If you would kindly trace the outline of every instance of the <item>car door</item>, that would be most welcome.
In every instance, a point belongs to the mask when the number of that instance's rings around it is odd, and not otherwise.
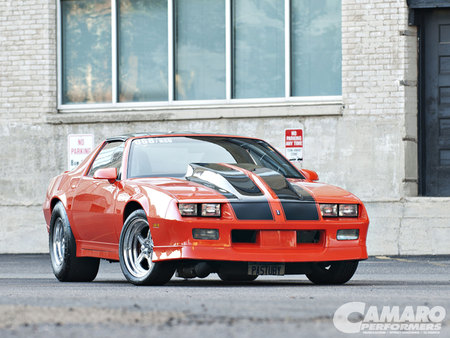
[[[120,216],[115,214],[115,209],[116,197],[120,188],[120,173],[123,155],[124,142],[120,141],[110,142],[105,144],[94,160],[87,174],[81,178],[76,189],[72,210],[72,216],[78,236],[78,240],[100,243],[118,244],[118,239],[115,230],[116,223],[120,221]],[[94,173],[100,168],[116,168],[118,173],[118,180],[112,183],[105,179],[98,179],[94,178]]]

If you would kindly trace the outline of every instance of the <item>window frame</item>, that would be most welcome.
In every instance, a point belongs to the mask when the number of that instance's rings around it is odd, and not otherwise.
[[[57,108],[59,112],[67,112],[88,110],[93,111],[101,110],[159,108],[183,108],[217,106],[255,106],[271,104],[284,105],[297,104],[301,105],[342,103],[342,90],[340,95],[326,96],[291,96],[292,91],[291,50],[291,0],[284,0],[285,60],[285,70],[284,96],[269,98],[252,98],[238,99],[232,98],[233,47],[232,40],[232,0],[225,0],[225,86],[225,99],[209,100],[175,100],[175,88],[174,77],[175,71],[174,56],[175,50],[174,45],[175,41],[174,30],[174,0],[167,0],[168,12],[168,95],[168,101],[118,102],[118,43],[117,39],[118,19],[118,0],[111,0],[111,51],[112,103],[62,103],[62,76],[62,27],[61,0],[57,0],[57,73]]]
[[[124,141],[116,140],[112,140],[114,141],[105,141],[94,157],[91,161],[89,166],[85,173],[85,177],[93,178],[97,169],[91,173],[94,164],[104,149],[109,145],[115,143],[119,144],[119,146],[117,147],[123,146],[121,159],[120,162],[120,166],[121,167],[117,168],[116,167],[118,176],[117,179],[119,181],[121,180],[123,165],[123,161],[125,153],[125,149],[126,145]],[[105,167],[100,168],[98,169],[108,168],[112,168],[114,167],[105,166]],[[108,165],[110,164],[109,162]]]

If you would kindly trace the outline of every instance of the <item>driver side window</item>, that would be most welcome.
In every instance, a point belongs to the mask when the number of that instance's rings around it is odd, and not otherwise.
[[[93,177],[96,170],[104,168],[116,168],[120,178],[120,176],[122,161],[123,152],[125,143],[121,141],[116,142],[111,142],[106,144],[98,154],[93,163],[89,171],[87,176]]]

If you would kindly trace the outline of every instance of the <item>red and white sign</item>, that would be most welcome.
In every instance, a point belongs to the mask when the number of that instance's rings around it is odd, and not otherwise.
[[[94,135],[90,134],[69,134],[68,137],[68,169],[71,170],[75,169],[85,158],[85,157],[91,153],[94,147]]]
[[[302,127],[297,129],[285,129],[285,137],[284,141],[285,145],[285,154],[287,158],[291,161],[303,161],[303,131]]]

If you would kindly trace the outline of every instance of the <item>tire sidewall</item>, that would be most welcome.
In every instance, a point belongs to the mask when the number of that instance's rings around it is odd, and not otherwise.
[[[312,273],[307,274],[307,278],[316,284],[333,285],[343,284],[350,280],[354,274],[358,266],[359,261],[337,261],[330,263],[330,270],[326,270],[319,265],[320,263],[316,263],[312,265]]]
[[[75,240],[71,230],[67,215],[64,207],[62,203],[58,202],[53,209],[51,218],[50,222],[49,237],[49,248],[52,268],[55,275],[59,280],[65,280],[69,274],[70,268],[70,257],[76,254]],[[56,264],[56,260],[54,256],[53,249],[53,243],[54,227],[58,219],[61,219],[64,233],[63,237],[63,241],[65,249],[63,255],[62,263],[60,265]]]
[[[124,249],[124,239],[126,234],[130,227],[134,225],[134,221],[138,219],[146,222],[149,227],[148,220],[144,210],[136,210],[129,215],[125,222],[121,232],[119,244],[119,256],[120,266],[123,273],[127,280],[136,285],[147,284],[149,278],[154,272],[157,263],[153,263],[150,269],[145,275],[141,277],[137,277],[132,274],[128,269],[125,264]],[[149,229],[150,232],[150,226]]]

